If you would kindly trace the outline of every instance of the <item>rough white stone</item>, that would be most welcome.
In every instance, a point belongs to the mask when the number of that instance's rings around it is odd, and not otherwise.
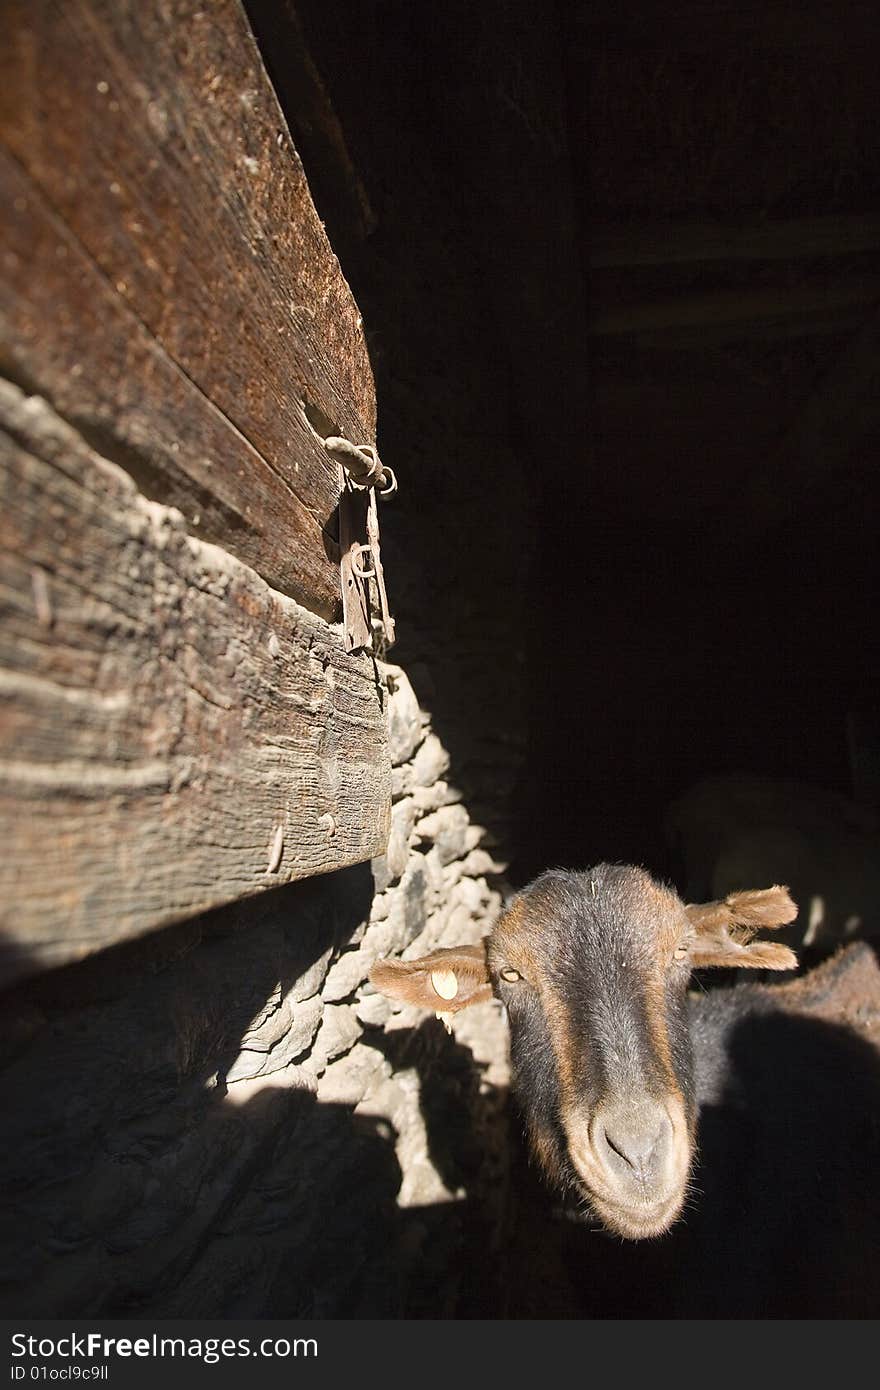
[[[391,827],[385,854],[372,861],[372,868],[375,886],[378,892],[383,893],[390,885],[399,880],[406,867],[410,842],[416,816],[416,807],[413,798],[406,798],[392,805]]]
[[[420,841],[432,841],[440,862],[444,866],[465,855],[467,848],[467,834],[469,827],[468,814],[460,803],[443,807],[420,820],[414,832]]]
[[[380,663],[380,669],[385,677],[389,694],[388,717],[388,743],[392,766],[399,766],[409,761],[424,738],[426,722],[419,707],[417,699],[408,678],[401,668]]]
[[[324,1006],[323,1016],[310,1060],[318,1072],[326,1066],[328,1062],[351,1049],[360,1038],[362,1029],[356,1017],[355,1010],[350,1005],[329,1003]]]
[[[386,1076],[375,1074],[371,1085],[364,1095],[362,1102],[358,1107],[359,1114],[385,1117],[395,1130],[399,1130],[401,1124],[406,1123],[409,1107],[409,1094],[402,1081],[407,1073],[399,1073]]]
[[[317,1089],[317,1078],[308,1066],[287,1065],[284,1069],[270,1075],[244,1079],[228,1083],[224,1103],[239,1106],[246,1105],[267,1088],[301,1090],[314,1093]]]
[[[384,893],[390,885],[391,879],[385,854],[371,860],[371,870],[373,879],[374,889],[377,893]]]
[[[381,921],[387,918],[390,910],[390,897],[388,893],[377,894],[372,903],[370,922],[376,922]]]
[[[495,1091],[503,1096],[510,1084],[509,1032],[506,1011],[499,1001],[493,999],[460,1012],[452,1018],[452,1027],[456,1040],[469,1047],[481,1071],[481,1090]]]
[[[372,908],[370,918],[369,918],[360,923],[354,931],[348,935],[345,943],[348,948],[353,947],[362,942],[372,919]]]
[[[414,787],[413,792],[413,798],[419,812],[428,813],[441,807],[462,801],[463,795],[460,789],[442,779],[427,787]]]
[[[480,848],[471,850],[461,865],[461,873],[463,877],[477,878],[487,875],[498,876],[506,872],[507,866],[504,862],[494,860],[486,850]]]
[[[423,929],[432,904],[432,883],[424,856],[417,853],[411,856],[399,885],[391,894],[390,908],[386,924],[377,924],[373,941],[378,939],[381,925],[387,929],[382,934],[383,954],[399,951]]]
[[[356,1105],[375,1081],[391,1074],[391,1067],[380,1051],[357,1042],[350,1052],[329,1064],[317,1084],[318,1102]]]
[[[271,1047],[290,1027],[291,1017],[289,1009],[284,1006],[282,992],[280,984],[276,984],[267,997],[265,1002],[253,1019],[242,1038],[242,1046],[251,1050],[267,1052]]]
[[[316,994],[320,989],[328,970],[333,948],[329,948],[313,963],[295,983],[290,992],[290,997],[296,1002],[302,1001]]]
[[[461,878],[463,870],[463,860],[457,860],[445,865],[442,864],[438,849],[434,846],[427,857],[435,864],[442,878],[443,892],[444,899],[449,900],[455,887]]]
[[[427,1206],[449,1201],[454,1195],[446,1186],[430,1158],[428,1135],[421,1110],[419,1081],[414,1072],[403,1072],[373,1085],[356,1108],[355,1114],[386,1119],[397,1133],[395,1149],[402,1173],[401,1187],[397,1199],[400,1207]]]
[[[455,893],[455,901],[466,908],[472,915],[479,915],[489,901],[491,894],[485,880],[481,879],[462,878],[456,886]]]
[[[392,911],[388,918],[374,925],[370,930],[362,948],[362,954],[368,958],[370,966],[376,960],[391,954],[395,954],[402,948],[401,943],[407,940],[402,930],[403,922],[402,917]]]
[[[416,817],[416,807],[413,799],[404,799],[392,808],[391,829],[386,854],[386,858],[393,883],[401,877],[406,867],[410,841]]]
[[[465,848],[468,852],[480,845],[484,839],[486,833],[483,827],[471,824],[468,827],[465,834]]]
[[[424,929],[402,952],[403,959],[415,959],[439,946],[449,946],[475,943],[487,935],[501,908],[501,895],[491,891],[483,880],[461,880],[455,887],[448,900],[440,905],[429,917]]]
[[[268,1075],[283,1068],[306,1052],[318,1032],[324,1010],[324,1000],[317,995],[294,1006],[288,994],[271,1017],[272,1042],[266,1045],[270,1032],[265,1026],[255,1034],[249,1031],[244,1037],[241,1052],[227,1073],[227,1083]]]
[[[391,768],[391,793],[392,803],[412,791],[413,781],[412,764],[407,764],[401,767]]]
[[[435,910],[445,898],[446,892],[443,874],[443,869],[439,862],[439,856],[430,853],[420,856],[424,866],[426,887],[425,902],[426,915]]]
[[[383,995],[376,992],[363,995],[355,1005],[356,1016],[363,1025],[373,1027],[384,1025],[391,1016],[392,1008],[391,1001]]]
[[[362,948],[345,952],[332,966],[325,980],[323,996],[328,1003],[334,1003],[349,998],[366,979],[371,965],[377,957]]]
[[[418,787],[430,787],[444,776],[449,767],[450,759],[448,752],[443,746],[436,734],[430,732],[418,750],[412,763],[412,785]]]

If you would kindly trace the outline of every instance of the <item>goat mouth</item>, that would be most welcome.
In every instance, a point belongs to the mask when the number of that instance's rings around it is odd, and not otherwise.
[[[683,1104],[678,1097],[668,1097],[664,1103],[642,1106],[640,1117],[647,1122],[628,1132],[621,1122],[621,1112],[606,1106],[596,1111],[588,1124],[575,1122],[568,1130],[568,1154],[577,1188],[605,1228],[629,1240],[653,1238],[666,1232],[679,1216],[686,1200],[692,1156],[692,1145]],[[624,1117],[637,1112],[637,1106],[624,1107]]]
[[[628,1240],[652,1239],[663,1235],[670,1229],[680,1214],[685,1200],[686,1188],[661,1201],[645,1200],[639,1203],[626,1204],[598,1197],[594,1192],[583,1189],[591,1208],[607,1230]]]
[[[688,1191],[688,1169],[658,1187],[629,1185],[622,1190],[602,1180],[591,1163],[589,1172],[584,1172],[581,1164],[575,1162],[573,1166],[576,1187],[602,1225],[611,1232],[630,1240],[655,1238],[668,1231],[682,1211]]]

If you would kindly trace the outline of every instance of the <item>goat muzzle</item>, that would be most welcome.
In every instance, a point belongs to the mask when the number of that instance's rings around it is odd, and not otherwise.
[[[609,1229],[632,1240],[661,1235],[676,1219],[684,1202],[692,1153],[683,1104],[678,1096],[671,1095],[660,1100],[645,1096],[610,1100],[597,1107],[588,1123],[566,1123],[570,1157],[580,1183],[597,1215]]]

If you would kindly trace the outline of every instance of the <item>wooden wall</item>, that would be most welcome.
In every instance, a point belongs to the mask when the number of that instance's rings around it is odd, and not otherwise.
[[[374,386],[360,316],[312,203],[301,165],[238,1],[83,0],[34,5],[15,0],[6,9],[0,92],[3,284],[0,288],[0,488],[0,744],[1,919],[8,975],[68,960],[110,942],[274,884],[358,862],[381,852],[387,838],[389,783],[382,686],[366,653],[343,654],[338,617],[337,472],[321,442],[331,432],[368,445],[376,439]]]

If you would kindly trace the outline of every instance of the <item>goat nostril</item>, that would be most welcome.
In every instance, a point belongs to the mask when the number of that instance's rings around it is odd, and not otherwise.
[[[662,1122],[658,1125],[653,1125],[646,1130],[640,1127],[631,1129],[626,1126],[616,1126],[611,1130],[603,1126],[601,1134],[613,1165],[617,1159],[635,1174],[645,1174],[660,1155],[667,1128]]]
[[[634,1160],[629,1156],[623,1143],[617,1142],[605,1131],[604,1137],[609,1148],[631,1167],[634,1167]]]

